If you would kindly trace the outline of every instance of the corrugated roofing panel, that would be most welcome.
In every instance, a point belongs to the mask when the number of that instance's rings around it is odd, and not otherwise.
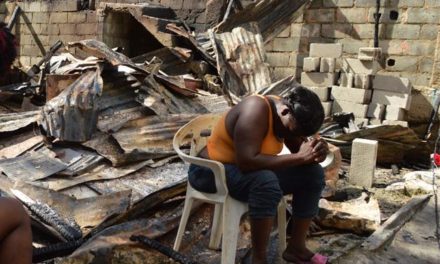
[[[40,116],[40,112],[39,110],[37,111],[33,111],[17,113],[4,114],[0,114],[0,132],[9,132],[17,130],[21,128],[23,128],[33,123],[37,122],[37,121]]]

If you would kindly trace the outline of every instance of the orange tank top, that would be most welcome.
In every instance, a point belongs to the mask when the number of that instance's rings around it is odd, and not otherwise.
[[[223,163],[236,163],[235,149],[232,138],[230,136],[227,131],[225,119],[228,112],[226,112],[221,118],[217,124],[214,128],[208,140],[207,145],[207,149],[210,160],[214,160],[219,161]],[[261,145],[260,153],[268,155],[276,155],[282,151],[283,145],[283,141],[280,141],[275,135],[273,131],[273,125],[272,110],[269,102],[267,98],[260,95],[255,95],[264,99],[266,102],[269,108],[268,122],[269,126],[268,131]]]

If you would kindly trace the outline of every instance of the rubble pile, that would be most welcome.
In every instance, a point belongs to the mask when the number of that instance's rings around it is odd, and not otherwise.
[[[131,58],[116,47],[110,47],[101,41],[90,39],[64,44],[56,42],[39,64],[20,74],[20,81],[0,85],[0,195],[18,198],[26,207],[32,218],[34,234],[34,261],[39,262],[60,257],[56,263],[96,263],[110,260],[134,263],[167,263],[167,258],[151,248],[145,248],[138,243],[154,245],[158,249],[172,245],[181,214],[186,183],[187,164],[180,161],[172,146],[173,136],[179,128],[198,115],[206,113],[224,112],[244,97],[254,93],[285,95],[296,82],[293,76],[274,82],[265,58],[264,44],[279,33],[297,17],[299,10],[310,1],[277,1],[263,0],[243,8],[234,1],[222,1],[226,12],[224,18],[211,16],[210,29],[202,33],[194,33],[182,21],[155,5],[119,5],[113,9],[131,14],[161,46],[150,52]],[[364,193],[353,199],[336,200],[342,157],[350,157],[352,141],[357,138],[373,139],[379,141],[377,163],[402,163],[405,152],[420,147],[421,141],[410,128],[397,126],[380,126],[375,128],[343,130],[353,119],[348,118],[343,125],[336,116],[335,122],[327,122],[320,133],[329,140],[335,161],[326,168],[326,190],[317,223],[323,227],[367,236],[381,227],[381,213],[377,200]],[[341,75],[344,87],[334,87],[339,77],[337,70],[342,51],[341,44],[325,44],[341,51],[322,55],[318,44],[312,44],[311,56],[305,60],[302,82],[319,94],[329,117],[331,104],[329,87],[333,86],[332,97],[338,102],[337,89],[355,89],[348,86],[355,78],[360,88],[368,89],[369,73],[353,74],[347,71]],[[185,235],[182,252],[201,263],[219,263],[220,253],[206,249],[213,207],[205,205],[196,205],[193,212],[197,216],[190,220],[191,231]],[[409,177],[400,187],[390,186],[390,192],[404,191],[409,195],[429,192],[426,186],[414,187],[421,178]],[[249,227],[244,222],[241,232],[237,257],[243,260],[250,247]],[[403,106],[397,109],[386,106],[385,120],[400,120]],[[367,115],[367,101],[361,101],[363,111],[362,118]],[[372,86],[380,91],[379,82],[387,77],[380,77]],[[385,109],[386,102],[379,102],[376,108]],[[359,60],[371,60],[368,56],[360,56]],[[315,83],[315,77],[324,82]]]

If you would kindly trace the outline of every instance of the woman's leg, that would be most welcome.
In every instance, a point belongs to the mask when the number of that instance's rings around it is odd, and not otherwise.
[[[0,263],[30,264],[32,260],[32,236],[29,217],[20,202],[16,200],[4,198],[0,198]]]
[[[248,202],[249,208],[249,214],[251,226],[252,244],[252,264],[267,263],[267,251],[269,239],[277,209],[278,204],[282,197],[282,192],[276,175],[273,171],[267,170],[263,170],[242,174],[236,166],[230,165],[226,165],[227,183],[230,195],[237,200]]]
[[[225,170],[228,190],[230,195],[235,199],[248,203],[249,207],[249,213],[251,226],[252,244],[252,264],[267,264],[267,248],[270,234],[273,224],[275,214],[276,215],[278,203],[282,197],[282,192],[278,182],[277,176],[274,172],[267,170],[262,170],[244,174],[239,170],[237,166],[229,164],[225,164]],[[215,185],[213,175],[211,170],[206,168],[191,165],[189,172],[189,181],[192,186],[200,191],[209,192],[215,192]]]
[[[292,223],[291,237],[286,250],[282,256],[287,260],[292,261],[299,260],[309,260],[314,254],[306,246],[306,239],[307,233],[313,218],[318,212],[318,205],[321,193],[325,185],[325,175],[322,167],[318,164],[311,165],[294,167],[276,171],[282,189],[285,194],[293,194],[292,205],[293,222]]]

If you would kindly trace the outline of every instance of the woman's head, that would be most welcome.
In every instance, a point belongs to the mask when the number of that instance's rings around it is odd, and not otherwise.
[[[17,55],[16,48],[16,43],[14,35],[9,31],[4,23],[0,22],[0,75],[3,75],[11,66]]]
[[[314,92],[302,86],[296,86],[290,91],[288,95],[283,98],[283,102],[287,107],[294,120],[294,127],[297,133],[303,136],[309,136],[314,134],[318,131],[322,124],[324,119],[324,110],[319,98]]]

